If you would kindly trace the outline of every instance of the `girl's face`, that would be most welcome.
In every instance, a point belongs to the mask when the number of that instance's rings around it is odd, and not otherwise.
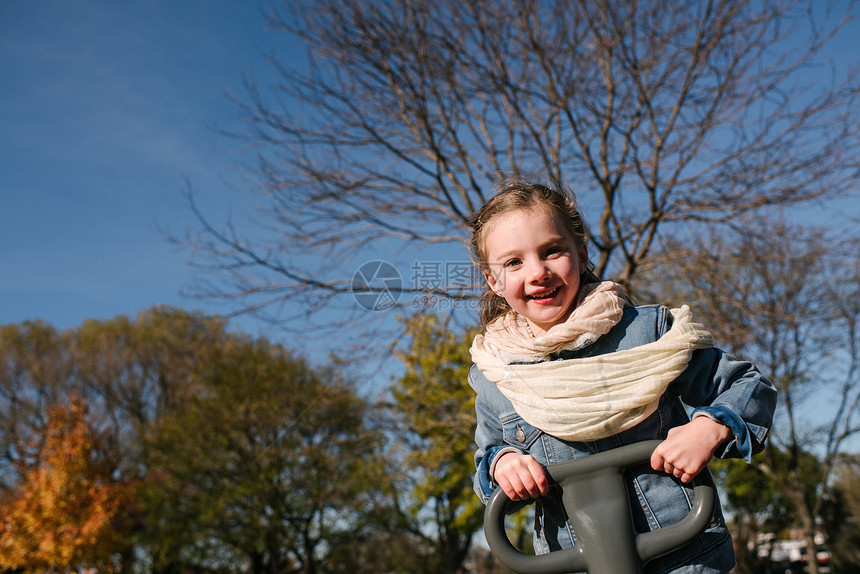
[[[537,206],[526,209],[518,209],[502,214],[489,224],[483,241],[489,269],[485,276],[490,288],[505,299],[511,308],[526,318],[534,335],[539,336],[555,325],[565,321],[572,310],[580,285],[580,275],[587,260],[585,247],[577,244],[559,219],[548,208]]]

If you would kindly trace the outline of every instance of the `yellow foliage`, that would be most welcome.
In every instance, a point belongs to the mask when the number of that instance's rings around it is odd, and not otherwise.
[[[96,437],[87,423],[85,403],[74,397],[69,404],[51,408],[42,435],[34,438],[31,450],[36,452],[30,459],[19,463],[22,480],[18,489],[0,504],[0,569],[21,569],[27,571],[50,569],[68,570],[84,565],[107,564],[114,544],[111,521],[123,502],[130,493],[129,487],[111,480],[109,467],[98,460]]]

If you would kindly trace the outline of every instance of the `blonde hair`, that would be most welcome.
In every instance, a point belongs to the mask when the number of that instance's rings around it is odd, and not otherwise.
[[[588,240],[588,231],[584,220],[578,210],[573,192],[554,180],[549,186],[518,176],[504,179],[496,186],[496,194],[483,205],[474,216],[471,222],[472,231],[471,248],[475,264],[484,275],[490,271],[486,253],[485,236],[490,223],[497,217],[518,209],[528,209],[540,206],[545,207],[562,222],[578,247],[584,250]],[[507,302],[488,288],[481,296],[481,324],[484,328],[494,319],[508,312],[510,308]],[[594,266],[589,262],[582,274],[580,285],[601,281],[594,273]]]

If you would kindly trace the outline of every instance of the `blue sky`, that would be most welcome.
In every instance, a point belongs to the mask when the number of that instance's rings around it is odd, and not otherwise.
[[[215,313],[227,311],[224,306],[181,297],[180,291],[193,283],[186,252],[175,249],[156,229],[181,230],[186,223],[194,228],[183,194],[186,179],[192,182],[203,206],[218,224],[234,202],[255,200],[230,188],[237,158],[224,150],[237,144],[216,134],[211,125],[229,120],[236,110],[223,91],[242,93],[242,74],[252,74],[264,83],[270,68],[260,53],[276,46],[280,59],[290,59],[288,39],[267,29],[261,13],[268,0],[0,0],[0,325],[41,318],[60,328],[75,327],[87,318],[108,319],[120,314],[131,315],[160,303]],[[238,322],[243,330],[258,330],[259,325],[247,319]],[[856,46],[856,35],[843,34],[843,46]],[[855,64],[854,49],[845,49],[842,55]]]
[[[186,262],[188,254],[172,247],[156,229],[180,230],[191,216],[182,196],[187,177],[208,205],[226,209],[237,195],[228,188],[235,159],[222,148],[233,144],[215,133],[211,126],[234,115],[235,109],[224,94],[225,89],[241,93],[242,73],[264,75],[268,70],[260,52],[278,42],[279,55],[285,55],[285,38],[267,29],[261,15],[262,2],[226,0],[46,0],[2,0],[0,8],[0,325],[40,318],[60,328],[74,327],[87,318],[107,319],[120,314],[132,315],[159,302],[213,313],[225,310],[180,296],[180,290],[192,282]]]

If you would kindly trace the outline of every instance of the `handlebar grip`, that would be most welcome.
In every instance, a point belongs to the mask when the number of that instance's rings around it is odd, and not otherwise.
[[[716,506],[716,489],[707,468],[693,481],[695,500],[692,508],[685,518],[673,525],[638,535],[633,531],[623,473],[625,468],[648,461],[660,440],[652,440],[621,447],[575,460],[548,466],[547,473],[563,488],[562,500],[577,537],[577,544],[572,547],[542,555],[525,554],[516,549],[507,537],[504,525],[506,507],[512,501],[498,488],[489,499],[485,512],[485,534],[492,553],[506,566],[522,574],[561,574],[574,571],[587,571],[592,574],[623,574],[640,572],[642,563],[672,550],[699,536],[709,524]]]
[[[505,509],[511,500],[499,487],[491,496],[486,506],[484,520],[485,536],[493,555],[507,567],[516,572],[523,574],[560,574],[568,572],[582,571],[586,569],[586,560],[580,545],[540,555],[533,555],[522,553],[510,542],[505,529]]]

